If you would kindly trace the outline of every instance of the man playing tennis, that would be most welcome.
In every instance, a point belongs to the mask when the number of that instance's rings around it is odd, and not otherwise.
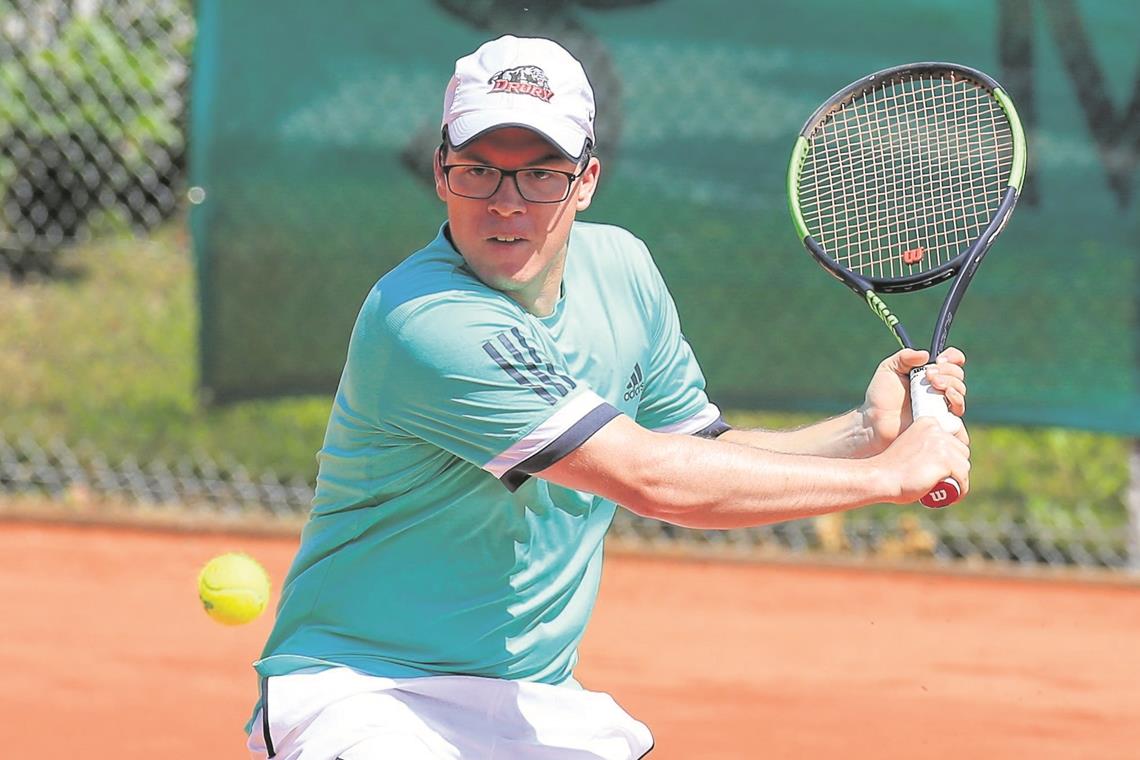
[[[879,364],[860,408],[810,427],[788,432],[731,430],[704,392],[704,377],[682,333],[672,300],[644,244],[620,227],[574,222],[594,196],[602,168],[594,155],[594,96],[580,63],[552,41],[506,36],[459,60],[445,95],[442,142],[435,160],[435,189],[447,207],[447,220],[434,240],[379,280],[360,310],[324,442],[313,510],[283,590],[277,621],[256,668],[263,686],[248,740],[253,757],[431,760],[446,758],[640,758],[652,748],[651,732],[604,694],[584,690],[573,678],[576,653],[599,588],[603,540],[618,503],[640,515],[700,529],[752,526],[886,502],[911,503],[948,475],[968,489],[968,439],[963,427],[949,434],[928,418],[911,423],[907,371],[926,362],[926,352],[903,350]],[[950,348],[930,378],[959,416],[964,410],[964,356]]]

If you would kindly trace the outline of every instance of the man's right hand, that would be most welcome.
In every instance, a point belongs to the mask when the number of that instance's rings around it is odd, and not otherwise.
[[[938,483],[948,477],[952,477],[959,483],[963,496],[969,491],[970,449],[959,431],[948,432],[932,416],[918,419],[909,427],[884,451],[874,458],[884,473],[899,490],[892,502],[902,504],[918,502]]]

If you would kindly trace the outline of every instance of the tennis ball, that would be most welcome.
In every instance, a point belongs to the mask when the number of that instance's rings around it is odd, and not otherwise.
[[[231,552],[214,557],[201,570],[198,577],[199,596],[207,614],[216,621],[228,625],[240,625],[256,619],[266,608],[270,593],[270,579],[264,568],[255,559],[244,553]]]

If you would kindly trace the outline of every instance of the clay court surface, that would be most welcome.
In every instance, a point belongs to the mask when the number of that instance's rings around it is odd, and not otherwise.
[[[669,560],[617,555],[609,557],[599,607],[583,646],[578,676],[590,688],[607,691],[654,730],[658,743],[651,760],[781,758],[1140,758],[1140,590],[1137,586],[991,579],[892,572]],[[208,620],[197,604],[195,579],[198,567],[217,552],[242,549],[260,558],[279,584],[295,549],[295,540],[93,527],[0,523],[0,757],[29,759],[244,758],[242,727],[256,688],[250,665],[270,627],[269,615],[242,628],[226,628]]]

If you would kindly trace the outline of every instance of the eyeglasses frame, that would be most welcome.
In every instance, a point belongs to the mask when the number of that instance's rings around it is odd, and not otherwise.
[[[526,167],[513,170],[509,170],[483,164],[445,164],[443,156],[446,151],[446,145],[442,145],[437,153],[439,166],[443,173],[448,190],[459,197],[477,200],[485,200],[493,197],[500,189],[505,178],[510,177],[514,183],[517,192],[527,203],[544,204],[563,203],[569,196],[574,184],[585,172],[589,166],[589,160],[592,154],[588,147],[580,160],[583,164],[581,169],[574,173],[553,169],[548,169],[540,167]],[[517,174],[528,171],[545,171],[566,176],[568,181],[565,193],[560,199],[542,201],[529,199],[524,194],[518,182]],[[499,181],[491,192],[484,196],[471,196],[455,191],[450,184],[450,172],[453,168],[474,167],[496,170],[500,173]]]

